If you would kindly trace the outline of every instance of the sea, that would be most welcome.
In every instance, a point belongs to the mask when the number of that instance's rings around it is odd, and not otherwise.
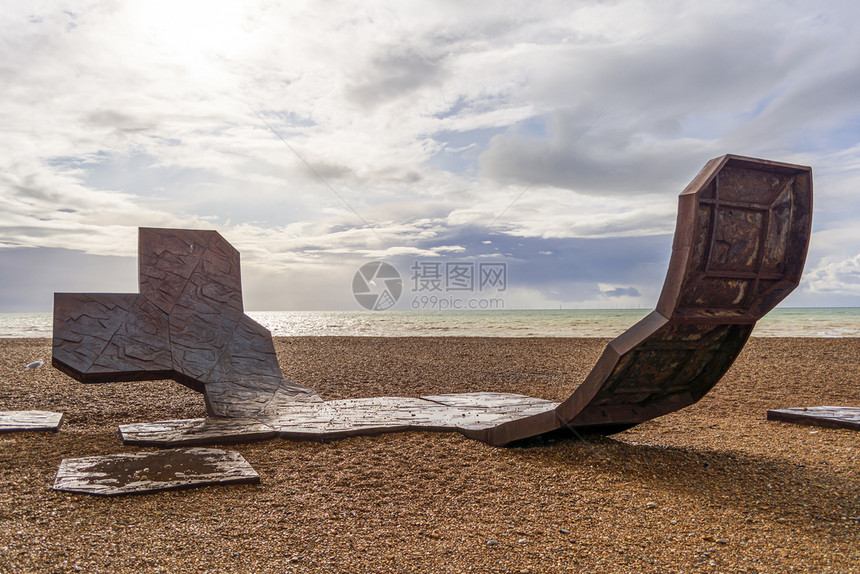
[[[643,309],[563,309],[555,310],[430,311],[307,311],[247,312],[249,316],[266,327],[276,336],[472,336],[495,337],[586,337],[611,338],[620,334],[651,311]],[[860,337],[860,308],[775,308],[757,323],[752,335],[760,337]],[[8,313],[0,315],[0,338],[35,338],[52,336],[52,313]]]

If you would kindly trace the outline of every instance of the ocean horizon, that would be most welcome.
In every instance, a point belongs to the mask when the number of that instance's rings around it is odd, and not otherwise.
[[[270,330],[274,336],[384,336],[389,337],[420,336],[542,337],[587,337],[614,338],[649,313],[651,309],[544,309],[539,310],[433,311],[302,311],[246,312],[249,316]],[[860,307],[823,307],[819,308],[776,308],[757,323],[751,336],[758,337],[860,337]],[[0,338],[39,338],[52,336],[52,313],[0,313]]]

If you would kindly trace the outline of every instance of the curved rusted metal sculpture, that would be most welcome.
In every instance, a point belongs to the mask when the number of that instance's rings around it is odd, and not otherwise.
[[[243,314],[238,253],[215,232],[140,229],[140,294],[106,295],[56,294],[54,318],[54,366],[84,382],[172,378],[205,394],[209,418],[121,426],[124,441],[142,444],[185,445],[276,436],[326,438],[412,429],[453,430],[497,446],[564,428],[613,433],[690,405],[706,394],[731,366],[752,331],[754,323],[795,288],[801,277],[811,231],[812,177],[808,167],[728,155],[710,161],[682,193],[670,266],[656,310],[609,344],[584,382],[562,403],[511,394],[475,393],[414,398],[388,397],[323,402],[312,389],[283,380],[269,332]]]
[[[799,285],[811,234],[812,194],[812,173],[809,167],[729,155],[709,161],[681,194],[670,266],[656,310],[610,343],[580,387],[553,411],[503,424],[490,430],[487,440],[495,445],[565,427],[604,432],[616,432],[695,403],[705,395],[728,370],[746,342],[756,322]]]

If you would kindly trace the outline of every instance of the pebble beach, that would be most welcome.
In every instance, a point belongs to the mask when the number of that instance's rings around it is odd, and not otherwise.
[[[111,498],[56,492],[51,489],[61,459],[153,449],[123,446],[116,428],[118,424],[204,416],[203,396],[171,381],[84,385],[50,367],[50,339],[0,339],[0,410],[54,410],[67,414],[61,431],[0,434],[0,572],[807,572],[860,572],[860,436],[859,432],[766,421],[767,409],[819,405],[860,406],[860,338],[752,338],[723,380],[696,405],[609,437],[587,435],[558,440],[536,440],[505,448],[492,447],[453,433],[410,432],[351,438],[323,443],[277,440],[215,446],[239,451],[261,476],[261,484],[220,486]],[[275,337],[275,345],[285,377],[316,389],[324,399],[485,391],[518,393],[563,401],[586,375],[608,340],[591,338],[373,337]],[[40,359],[46,364],[27,371],[23,366]]]

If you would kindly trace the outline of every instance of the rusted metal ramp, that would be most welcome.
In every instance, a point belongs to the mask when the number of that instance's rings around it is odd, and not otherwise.
[[[275,437],[319,439],[413,429],[457,431],[495,446],[566,428],[610,434],[690,405],[705,395],[732,365],[757,321],[799,284],[811,230],[812,174],[808,167],[728,155],[710,161],[682,193],[670,265],[657,309],[609,344],[586,379],[565,402],[558,403],[517,395],[482,393],[415,398],[387,397],[324,402],[313,390],[282,379],[269,333],[242,313],[238,253],[215,232],[141,229],[141,295],[55,295],[53,365],[83,382],[171,378],[205,393],[209,418],[122,426],[123,440],[139,444],[184,445]]]
[[[466,393],[415,398],[399,397],[383,397],[339,400],[320,403],[299,403],[283,409],[280,415],[239,419],[209,418],[162,421],[151,423],[121,425],[119,429],[124,443],[145,446],[184,446],[274,438],[303,439],[330,439],[412,430],[439,431],[457,431],[471,438],[487,442],[488,432],[502,424],[549,411],[557,407],[559,403],[520,395],[496,393]]]

